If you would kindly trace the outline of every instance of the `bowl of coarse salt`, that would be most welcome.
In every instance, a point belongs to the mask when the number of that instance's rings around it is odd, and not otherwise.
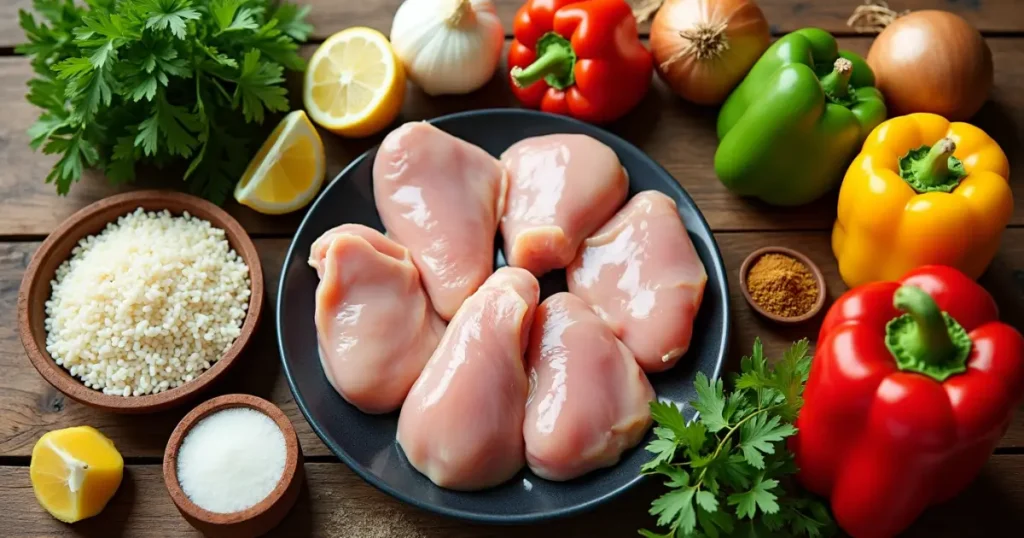
[[[252,336],[261,315],[264,296],[263,270],[254,244],[238,222],[215,204],[183,193],[150,190],[112,196],[79,210],[51,233],[35,253],[23,277],[18,300],[19,333],[31,363],[46,381],[75,401],[107,411],[126,413],[156,412],[186,402],[211,385],[233,365]]]
[[[166,446],[163,463],[163,475],[168,492],[181,514],[193,527],[210,537],[250,538],[264,534],[279,524],[295,504],[300,493],[303,473],[301,448],[292,425],[283,412],[272,403],[252,395],[228,394],[203,402],[184,417],[172,433]]]

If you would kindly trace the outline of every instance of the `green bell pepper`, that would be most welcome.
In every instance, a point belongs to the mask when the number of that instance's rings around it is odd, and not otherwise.
[[[719,114],[717,127],[720,143],[715,155],[715,172],[728,189],[742,196],[754,196],[772,205],[793,206],[811,202],[827,192],[840,182],[845,169],[869,133],[887,117],[883,96],[874,86],[874,74],[862,57],[848,51],[840,51],[832,35],[817,28],[804,28],[782,37],[768,49],[726,101]]]

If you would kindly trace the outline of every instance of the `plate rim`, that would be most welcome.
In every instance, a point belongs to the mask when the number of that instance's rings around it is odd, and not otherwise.
[[[278,282],[274,316],[278,354],[292,397],[307,423],[329,450],[354,473],[370,485],[404,503],[429,512],[474,523],[505,525],[518,525],[551,521],[588,512],[634,488],[650,476],[641,474],[621,486],[585,502],[544,512],[527,514],[483,514],[471,511],[450,508],[420,501],[391,486],[367,471],[344,450],[329,439],[316,420],[312,419],[306,403],[297,388],[287,361],[282,326],[283,291],[294,256],[298,237],[332,185],[357,168],[381,147],[379,142],[354,159],[329,181],[306,211],[293,236],[282,264]],[[719,263],[714,269],[721,283],[723,322],[722,340],[718,350],[718,357],[710,377],[711,381],[719,379],[728,355],[732,334],[729,283],[724,259],[712,229],[699,207],[686,190],[661,164],[634,144],[603,127],[583,122],[570,117],[528,109],[508,108],[488,108],[456,112],[420,121],[435,125],[477,116],[506,115],[522,115],[555,119],[588,129],[594,129],[620,144],[626,151],[651,162],[674,182],[675,188],[695,209],[696,216],[710,234],[710,246]],[[643,450],[639,444],[636,449]],[[395,127],[389,126],[389,132]]]

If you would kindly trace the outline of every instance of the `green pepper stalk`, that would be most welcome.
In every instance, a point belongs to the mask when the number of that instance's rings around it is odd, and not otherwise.
[[[901,176],[905,181],[919,193],[934,192],[951,192],[966,175],[962,162],[952,155],[956,149],[956,143],[949,137],[942,139],[931,147],[925,146],[912,150],[908,154],[901,158],[899,163]]]
[[[553,32],[549,32],[539,39],[536,46],[537,59],[525,68],[513,67],[510,73],[513,83],[520,88],[525,88],[543,79],[552,87],[561,90],[571,87],[575,83],[574,74],[574,69],[577,58],[569,40]]]
[[[941,310],[930,295],[920,288],[912,285],[903,285],[894,293],[893,307],[907,313],[887,323],[886,332],[886,345],[896,360],[897,365],[901,370],[917,372],[942,382],[949,377],[966,371],[967,359],[971,349],[971,341],[966,331],[958,322]]]
[[[845,58],[839,58],[834,62],[833,71],[821,79],[821,85],[827,97],[833,102],[837,104],[852,104],[850,100],[853,90],[850,85],[850,80],[853,70],[853,63],[849,60]]]

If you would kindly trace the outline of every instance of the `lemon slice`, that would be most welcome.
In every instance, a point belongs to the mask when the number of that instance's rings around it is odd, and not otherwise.
[[[305,76],[304,93],[304,106],[316,123],[337,134],[352,137],[362,137],[374,134],[384,129],[397,117],[404,99],[406,86],[404,69],[386,37],[378,31],[364,27],[353,27],[334,34],[320,46],[309,61]]]
[[[281,121],[261,147],[248,166],[234,192],[235,199],[240,203],[264,214],[282,214],[300,209],[308,204],[318,193],[324,181],[325,167],[325,152],[319,135],[304,111],[298,110],[290,113]]]
[[[97,515],[106,505],[121,484],[123,470],[123,459],[114,446],[112,441],[87,425],[48,432],[42,436],[33,448],[30,465],[30,478],[36,498],[42,507],[60,521],[71,523]]]

